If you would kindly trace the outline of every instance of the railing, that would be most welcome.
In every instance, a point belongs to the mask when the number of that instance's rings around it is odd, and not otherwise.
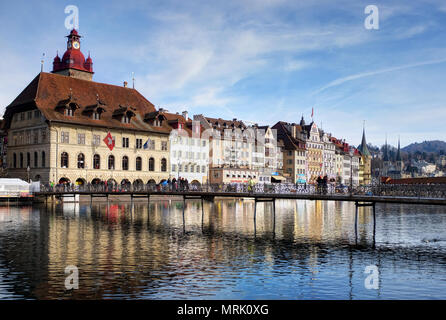
[[[297,194],[320,195],[357,195],[380,196],[408,197],[446,199],[446,185],[378,185],[362,186],[351,188],[347,186],[330,184],[324,185],[279,183],[281,184],[267,184],[257,183],[251,187],[249,184],[233,183],[229,184],[185,184],[172,183],[170,184],[134,184],[118,185],[96,184],[78,185],[62,184],[54,186],[45,185],[41,185],[41,192],[113,192],[120,193],[143,192],[197,192],[220,193],[245,193],[268,194]]]

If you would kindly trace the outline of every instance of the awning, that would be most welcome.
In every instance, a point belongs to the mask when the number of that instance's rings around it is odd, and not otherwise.
[[[286,181],[286,178],[282,176],[278,175],[271,176],[272,179],[279,181]]]

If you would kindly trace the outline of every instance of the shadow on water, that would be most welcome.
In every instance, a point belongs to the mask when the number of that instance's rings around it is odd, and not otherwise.
[[[272,203],[258,203],[254,222],[254,200],[226,200],[211,202],[187,199],[183,212],[184,201],[163,200],[147,202],[119,202],[69,203],[28,207],[0,207],[0,298],[35,298],[39,299],[100,298],[186,299],[190,298],[211,299],[402,299],[446,298],[445,271],[446,235],[444,228],[446,209],[440,207],[393,205],[377,205],[375,235],[372,208],[359,208],[357,231],[355,225],[354,203],[280,200],[275,203],[276,215]],[[79,290],[65,290],[65,266],[74,265],[79,269]],[[370,265],[377,266],[379,286],[375,289],[367,289],[364,284],[367,276],[363,271]]]

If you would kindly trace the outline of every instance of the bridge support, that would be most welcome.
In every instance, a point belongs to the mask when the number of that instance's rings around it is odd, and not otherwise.
[[[256,214],[257,202],[272,202],[273,212],[272,211],[273,219],[273,238],[275,238],[275,220],[276,213],[275,198],[256,198],[258,197],[254,198],[255,202],[254,203],[254,236],[256,236]]]
[[[372,207],[373,213],[373,247],[375,247],[376,224],[376,202],[363,202],[355,201],[355,242],[357,245],[358,229],[358,208],[361,207]]]
[[[204,200],[202,196],[201,198],[201,210],[202,208],[201,212],[202,210],[201,221],[201,227],[203,233],[204,225]]]
[[[183,233],[185,233],[185,210],[186,202],[186,198],[183,194],[183,205],[182,212],[183,228]]]

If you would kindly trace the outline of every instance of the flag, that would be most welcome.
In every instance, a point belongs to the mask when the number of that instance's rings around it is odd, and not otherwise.
[[[114,140],[109,131],[106,137],[105,137],[103,141],[104,141],[107,146],[110,150],[111,151],[112,151],[115,145],[115,141]]]
[[[146,149],[148,148],[149,139],[148,139],[143,146],[145,150]]]
[[[312,112],[311,117],[312,119],[314,115],[314,108],[312,108]]]

